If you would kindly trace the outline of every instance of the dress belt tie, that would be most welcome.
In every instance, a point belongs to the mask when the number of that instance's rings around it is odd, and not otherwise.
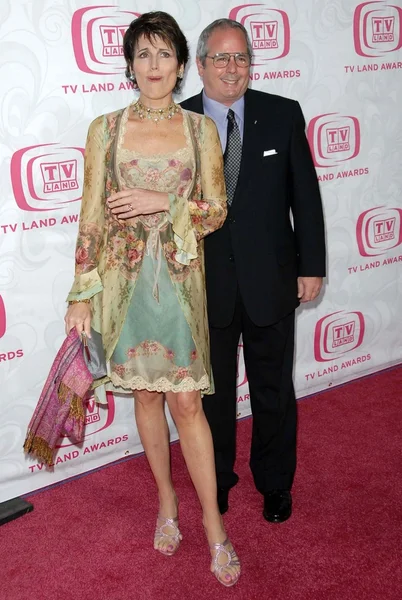
[[[159,303],[159,287],[158,283],[161,267],[161,250],[160,233],[158,228],[150,228],[149,234],[146,246],[145,255],[147,256],[151,256],[153,262],[154,276],[154,280],[152,290],[152,294],[155,300]]]

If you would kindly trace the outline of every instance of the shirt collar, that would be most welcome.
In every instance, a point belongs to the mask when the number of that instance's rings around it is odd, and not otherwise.
[[[243,123],[244,117],[244,95],[239,99],[237,100],[229,107],[217,101],[210,98],[206,95],[205,90],[203,90],[203,103],[205,111],[209,113],[214,115],[214,120],[217,121],[223,125],[226,124],[227,115],[229,109],[232,109],[238,119]]]

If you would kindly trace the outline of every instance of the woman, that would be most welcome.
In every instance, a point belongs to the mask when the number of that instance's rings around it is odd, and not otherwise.
[[[222,584],[232,586],[240,576],[239,561],[226,535],[217,505],[215,472],[211,434],[202,408],[201,395],[214,392],[210,364],[202,238],[222,225],[226,216],[226,202],[221,149],[215,125],[206,117],[185,111],[173,102],[172,93],[179,87],[188,58],[187,42],[175,20],[164,12],[150,12],[132,22],[124,37],[124,51],[128,75],[140,92],[139,100],[125,109],[98,118],[90,125],[86,148],[84,189],[76,254],[76,274],[66,318],[66,331],[74,327],[88,335],[91,327],[101,332],[114,388],[119,391],[133,390],[137,427],[158,488],[159,508],[153,547],[167,555],[175,554],[182,538],[178,525],[178,502],[171,478],[168,427],[164,411],[164,394],[179,434],[183,455],[203,509],[203,521],[212,556],[211,569]]]

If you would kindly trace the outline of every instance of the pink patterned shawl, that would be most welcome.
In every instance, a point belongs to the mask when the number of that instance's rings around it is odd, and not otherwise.
[[[52,465],[57,442],[63,432],[72,437],[77,441],[82,441],[85,417],[83,400],[92,383],[93,379],[84,361],[81,340],[74,326],[66,338],[57,354],[28,427],[26,438],[23,448],[26,453],[33,455],[48,465]]]

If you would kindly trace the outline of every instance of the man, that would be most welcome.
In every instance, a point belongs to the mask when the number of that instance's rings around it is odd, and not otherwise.
[[[211,355],[216,394],[204,398],[204,408],[213,434],[218,485],[218,501],[222,515],[228,508],[229,491],[239,480],[234,471],[236,435],[236,374],[238,341],[242,334],[253,421],[250,464],[256,487],[264,497],[264,518],[271,522],[281,522],[290,517],[292,508],[291,490],[296,464],[296,403],[292,379],[294,344],[294,312],[299,303],[313,301],[320,291],[325,270],[325,247],[322,209],[317,179],[304,131],[305,122],[297,101],[248,89],[252,51],[247,32],[239,22],[219,18],[202,32],[197,47],[197,68],[205,86],[201,93],[183,102],[184,108],[209,115],[217,124],[225,159],[225,175],[229,208],[227,220],[222,228],[205,239],[205,252],[208,306],[211,343]]]

